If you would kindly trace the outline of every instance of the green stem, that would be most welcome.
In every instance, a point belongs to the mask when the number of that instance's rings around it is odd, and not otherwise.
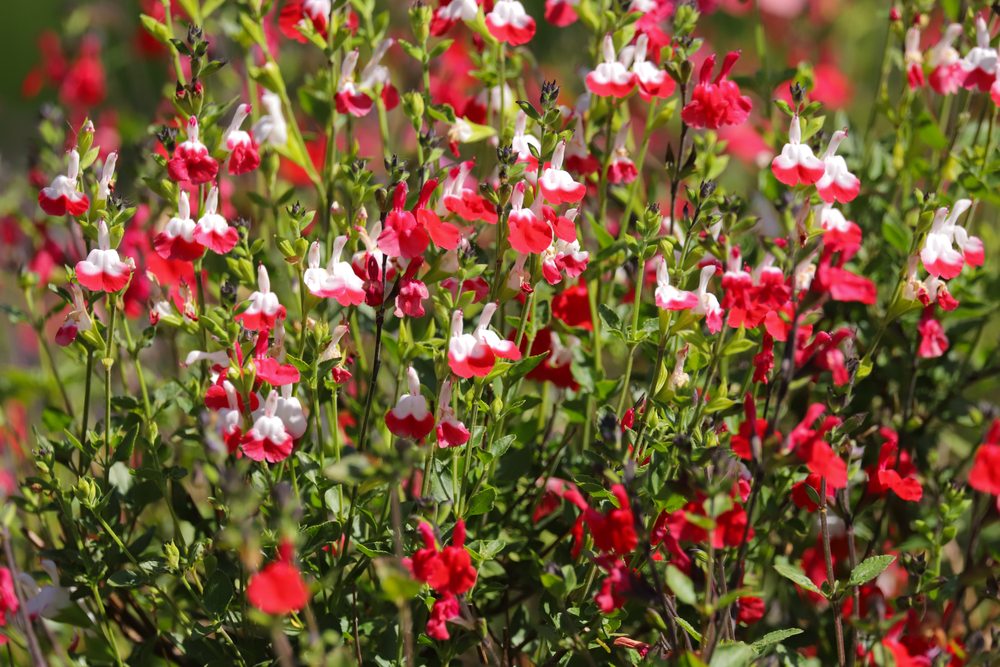
[[[105,379],[105,441],[106,459],[104,463],[104,470],[105,486],[108,484],[113,453],[111,449],[111,401],[112,397],[111,372],[114,361],[113,357],[114,347],[114,333],[116,324],[117,308],[117,294],[108,293],[109,324],[106,331],[107,336],[105,356],[102,360],[106,370]]]
[[[175,71],[178,81],[182,86],[186,85],[186,80],[181,65],[179,53],[176,47],[172,42],[168,42],[171,53]],[[165,24],[171,38],[175,37],[171,10],[171,0],[160,0],[165,12]]]
[[[641,259],[637,276],[636,285],[633,303],[631,326],[631,333],[629,337],[629,350],[622,388],[616,413],[617,419],[621,420],[629,393],[629,384],[634,361],[634,354],[636,345],[631,342],[635,340],[638,325],[645,271],[647,260]]]
[[[118,667],[125,667],[121,657],[121,653],[111,624],[109,620],[98,589],[96,583],[91,583],[90,587],[96,601],[104,630],[111,645],[114,651],[115,660]]]

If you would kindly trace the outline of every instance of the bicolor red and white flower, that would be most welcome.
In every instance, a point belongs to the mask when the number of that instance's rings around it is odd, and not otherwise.
[[[699,279],[699,286],[695,294],[698,303],[691,311],[697,315],[704,315],[710,333],[717,333],[722,329],[724,311],[720,306],[718,299],[712,292],[708,291],[708,285],[711,279],[716,273],[716,267],[710,264],[702,267]]]
[[[826,168],[824,161],[816,157],[809,146],[801,143],[801,124],[797,114],[792,117],[789,132],[789,141],[782,149],[781,153],[772,160],[771,167],[776,178],[782,183],[789,186],[795,186],[799,184],[810,185],[816,183],[824,176]]]
[[[450,222],[442,222],[437,213],[429,208],[430,199],[438,184],[436,180],[431,179],[424,184],[413,213],[418,223],[425,229],[431,240],[437,247],[446,250],[454,250],[462,243],[463,233],[459,227]]]
[[[493,370],[497,357],[514,361],[521,359],[521,354],[514,342],[502,340],[495,332],[488,330],[491,319],[497,308],[497,303],[488,303],[484,306],[477,326],[472,334],[463,334],[463,314],[461,310],[456,310],[453,316],[448,350],[449,366],[454,373],[462,378],[485,377]]]
[[[254,421],[252,426],[243,436],[241,446],[245,455],[254,461],[270,463],[277,463],[283,461],[290,455],[293,448],[293,437],[288,431],[283,421],[277,414],[279,398],[279,394],[277,390],[272,389],[264,403],[258,410],[253,413]]]
[[[284,320],[286,316],[286,308],[279,303],[278,295],[270,291],[270,281],[266,267],[261,263],[258,268],[258,289],[251,294],[245,302],[246,308],[235,316],[236,321],[240,321],[245,328],[255,331],[270,330],[274,328],[276,319]]]
[[[177,214],[169,219],[165,227],[153,240],[153,247],[162,258],[169,260],[192,261],[201,257],[204,253],[205,247],[194,238],[196,223],[190,216],[190,206],[187,192],[182,190],[178,197],[178,207]]]
[[[342,114],[350,114],[355,117],[364,117],[372,108],[372,98],[360,90],[359,86],[355,81],[354,74],[359,56],[359,49],[356,48],[345,56],[341,69],[341,74],[339,78],[335,95],[335,100],[337,111]]]
[[[98,183],[96,198],[99,203],[107,200],[114,186],[114,173],[118,155],[118,151],[112,151],[106,158],[102,169],[101,176]]]
[[[565,141],[560,141],[555,148],[551,162],[545,168],[539,181],[541,193],[554,207],[564,203],[575,203],[581,201],[586,194],[586,185],[575,181],[569,173],[562,169],[566,145]]]
[[[962,24],[954,23],[948,26],[938,43],[930,50],[927,60],[927,65],[932,69],[928,79],[931,88],[940,95],[948,95],[956,93],[964,82],[966,75],[962,67],[960,54],[952,45],[957,38],[963,34]]]
[[[89,331],[92,327],[92,320],[87,309],[87,304],[80,286],[72,283],[67,286],[73,298],[72,306],[63,323],[57,331],[54,339],[57,345],[65,347],[73,343],[80,331]]]
[[[91,250],[86,259],[77,263],[75,268],[77,279],[80,284],[92,291],[118,292],[127,286],[134,270],[134,261],[129,257],[127,262],[121,260],[118,252],[110,247],[110,234],[106,223],[102,217],[98,225],[98,247]]]
[[[612,155],[608,166],[607,181],[612,184],[628,184],[634,182],[638,175],[636,167],[629,155],[626,145],[628,138],[628,132],[631,122],[622,124],[616,135]]]
[[[962,71],[966,75],[961,85],[967,89],[977,88],[982,92],[989,92],[997,77],[998,55],[997,49],[990,47],[991,37],[985,20],[981,14],[975,21],[977,43],[959,63]]]
[[[248,104],[240,104],[237,108],[230,125],[222,137],[221,146],[229,154],[224,162],[230,175],[239,175],[254,171],[260,164],[260,157],[257,146],[249,132],[239,129],[252,110],[252,106]]]
[[[589,252],[581,250],[579,241],[568,242],[558,237],[552,245],[542,255],[542,264],[543,276],[550,285],[558,284],[562,280],[564,272],[570,278],[579,277],[586,268],[590,258]]]
[[[219,197],[218,187],[213,186],[206,197],[203,215],[199,219],[192,234],[195,241],[200,244],[218,254],[225,254],[232,250],[239,241],[239,233],[234,227],[230,227],[224,217],[218,213]]]
[[[527,163],[528,167],[525,172],[526,179],[533,183],[532,179],[537,169],[538,159],[531,152],[532,145],[536,150],[536,154],[540,154],[542,148],[539,141],[533,134],[526,132],[527,116],[524,111],[519,110],[515,122],[515,130],[511,142],[511,148],[518,153],[518,161]]]
[[[661,259],[657,267],[656,274],[657,285],[655,292],[655,302],[658,307],[666,310],[677,311],[692,309],[699,305],[699,299],[694,293],[678,289],[670,284],[670,270],[665,259]]]
[[[287,123],[283,115],[281,98],[275,93],[264,91],[261,97],[261,103],[269,113],[260,117],[251,129],[252,139],[257,146],[261,146],[266,143],[272,146],[286,146],[288,139]]]
[[[308,253],[308,267],[304,273],[303,280],[307,288],[312,295],[322,298],[334,298],[343,306],[359,305],[365,301],[364,281],[354,271],[350,263],[340,259],[348,239],[345,235],[335,238],[330,259],[325,269],[320,268],[320,242],[313,242]]]
[[[847,136],[847,130],[835,132],[831,138],[828,147],[821,157],[825,167],[824,175],[816,182],[817,190],[821,198],[826,202],[831,203],[835,201],[845,203],[852,201],[856,198],[860,190],[860,180],[848,170],[845,159],[836,154],[838,147]]]
[[[285,384],[281,386],[275,411],[275,415],[281,420],[287,432],[295,443],[301,438],[307,429],[308,425],[308,419],[300,400],[293,393],[293,384]]]
[[[313,30],[326,40],[328,21],[332,8],[331,0],[287,0],[281,9],[278,19],[278,24],[283,34],[288,38],[306,44],[307,38],[294,27],[304,20],[310,22]]]
[[[57,175],[48,187],[43,188],[39,194],[38,201],[40,206],[45,213],[55,216],[62,216],[68,214],[75,216],[83,215],[88,210],[90,203],[89,197],[77,189],[77,181],[79,174],[80,156],[75,148],[68,152],[68,165],[66,175]]]
[[[552,226],[544,219],[542,211],[541,198],[537,196],[530,208],[523,208],[523,201],[526,187],[523,181],[516,185],[510,199],[511,210],[508,217],[508,240],[512,248],[522,254],[541,254],[552,244],[553,238]]]
[[[200,185],[214,180],[218,172],[219,165],[216,159],[211,156],[208,149],[199,139],[199,127],[198,120],[195,116],[191,116],[186,125],[187,139],[176,146],[173,158],[167,162],[167,170],[171,179],[177,182],[189,181],[194,185]]]
[[[612,35],[607,33],[602,44],[603,63],[598,64],[594,71],[590,72],[586,78],[587,89],[596,96],[607,97],[623,98],[629,95],[635,87],[637,79],[636,74],[628,69],[630,62],[625,61],[629,56],[629,52],[623,52],[617,59]]]
[[[820,226],[824,231],[824,245],[831,249],[853,252],[861,245],[862,237],[862,231],[856,223],[847,220],[841,211],[835,208],[832,203],[825,203],[815,209]]]
[[[971,200],[959,199],[951,208],[941,207],[936,213],[931,229],[928,233],[920,254],[924,267],[931,275],[946,279],[952,278],[960,274],[964,265],[981,266],[984,261],[984,251],[982,241],[974,236],[969,236],[965,229],[957,225],[958,218],[972,206]],[[958,250],[954,249],[953,244],[958,244]]]
[[[654,98],[666,99],[672,95],[676,88],[676,82],[670,77],[666,71],[658,68],[655,62],[646,60],[648,45],[648,35],[644,33],[638,36],[634,50],[631,69],[635,76],[640,96],[644,101],[649,102]]]
[[[519,0],[498,0],[494,3],[492,11],[485,15],[485,23],[491,35],[499,41],[514,46],[525,44],[532,39],[536,31],[535,20],[525,12],[523,5]]]
[[[458,21],[471,22],[475,21],[479,6],[475,0],[442,0],[441,4],[434,12],[430,27],[430,34],[439,37],[447,33]]]
[[[920,48],[920,31],[918,27],[913,26],[906,33],[905,37],[904,60],[904,67],[906,71],[908,84],[911,90],[924,87],[925,81],[923,66],[923,54]]]
[[[458,447],[467,443],[471,436],[465,425],[457,419],[454,409],[451,407],[452,385],[451,378],[445,380],[442,384],[437,407],[436,420],[437,424],[436,428],[437,444],[438,448],[449,448]]]
[[[460,218],[468,222],[475,222],[481,220],[490,224],[496,224],[497,218],[495,209],[472,189],[465,187],[466,180],[475,164],[474,160],[468,160],[461,163],[449,171],[449,175],[444,182],[442,196],[438,203],[436,213],[440,216],[444,216],[450,213],[454,213]]]
[[[585,176],[599,172],[601,165],[595,156],[591,154],[585,140],[585,134],[582,119],[578,114],[575,123],[575,129],[572,136],[566,146],[565,155],[566,170]]]
[[[227,449],[230,454],[237,452],[243,436],[244,422],[239,398],[234,385],[226,379],[222,385],[226,400],[226,405],[216,411],[216,428],[227,445]]]
[[[381,65],[381,61],[390,47],[394,44],[394,39],[386,38],[381,41],[374,50],[371,58],[362,71],[359,86],[363,90],[370,90],[373,94],[380,95],[387,111],[394,109],[399,104],[399,96],[398,92],[391,82],[389,67]]]
[[[434,415],[428,410],[426,399],[421,395],[419,378],[412,366],[407,368],[407,380],[408,392],[401,395],[394,407],[388,410],[385,416],[385,421],[389,431],[398,437],[408,438],[419,441],[426,437],[434,428],[435,422]]]

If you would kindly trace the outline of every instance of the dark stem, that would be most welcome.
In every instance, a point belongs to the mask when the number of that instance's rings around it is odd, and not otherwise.
[[[357,450],[364,453],[368,438],[368,427],[381,361],[381,346],[386,300],[387,295],[385,290],[388,255],[383,255],[381,280],[382,284],[382,302],[376,316],[376,337],[371,376],[366,399],[366,405],[360,433],[361,439]]]
[[[834,616],[835,630],[838,654],[838,660],[840,667],[846,667],[846,661],[842,621],[839,602],[834,594],[836,583],[833,567],[831,549],[829,528],[827,518],[827,481],[825,477],[821,479],[820,498],[820,513],[826,570],[831,593],[830,603]]]

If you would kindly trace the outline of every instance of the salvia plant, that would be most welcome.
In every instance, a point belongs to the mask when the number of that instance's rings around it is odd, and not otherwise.
[[[21,92],[43,110],[25,150],[4,162],[0,254],[6,316],[0,440],[0,649],[12,665],[380,665],[588,665],[973,667],[1000,664],[1000,433],[998,336],[1000,159],[995,156],[1000,8],[981,1],[633,0],[443,0],[439,6],[368,0],[148,0],[132,3],[82,3],[45,34]]]

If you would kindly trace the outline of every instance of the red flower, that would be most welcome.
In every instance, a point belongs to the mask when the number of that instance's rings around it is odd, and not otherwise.
[[[726,125],[739,125],[746,121],[752,108],[752,102],[749,97],[741,96],[738,85],[726,78],[740,56],[740,52],[733,52],[726,55],[718,77],[712,82],[711,77],[716,61],[715,53],[708,57],[702,66],[699,81],[692,94],[692,99],[682,110],[682,120],[693,129],[717,129]]]
[[[247,585],[247,598],[253,606],[269,614],[282,615],[299,610],[306,606],[310,598],[310,592],[299,571],[290,561],[291,555],[290,545],[286,543],[279,550],[279,560],[270,563],[260,572],[252,576]]]
[[[593,325],[587,287],[584,283],[580,282],[576,286],[569,287],[552,299],[551,304],[552,316],[561,321],[568,327],[579,327],[589,331],[593,331]]]
[[[476,570],[471,564],[471,558],[464,546],[466,534],[464,521],[458,520],[455,526],[452,538],[452,545],[444,547],[439,553],[432,530],[428,523],[421,523],[419,527],[426,547],[416,552],[409,564],[414,577],[426,583],[439,593],[456,595],[464,593],[472,588],[477,578]]]
[[[405,259],[411,259],[421,256],[429,242],[429,236],[423,226],[419,224],[413,213],[404,210],[407,193],[407,187],[405,182],[401,182],[395,189],[393,210],[387,215],[385,225],[377,241],[379,249],[390,257],[401,257]]]
[[[737,603],[739,611],[738,612],[737,621],[746,625],[751,625],[759,621],[764,616],[765,610],[765,605],[762,599],[757,597],[744,597],[739,599]]]
[[[806,489],[806,486],[811,487],[816,493],[818,498],[821,486],[821,476],[816,473],[811,473],[803,480],[794,484],[791,491],[791,497],[794,504],[801,509],[806,509],[810,514],[819,508],[819,504],[813,501],[810,495]],[[832,488],[828,488],[827,494],[829,498],[833,498],[834,494]]]
[[[446,622],[452,618],[459,616],[459,604],[457,599],[452,593],[446,593],[443,597],[435,602],[426,626],[426,631],[429,636],[435,639],[442,640],[446,640],[450,638],[447,628]]]
[[[762,347],[762,351],[754,356],[753,363],[755,369],[752,379],[753,382],[762,382],[768,385],[768,374],[774,369],[773,336],[765,330],[763,336]]]
[[[429,434],[434,427],[435,422],[434,415],[428,411],[426,399],[421,395],[419,378],[414,368],[410,367],[407,369],[408,393],[402,394],[397,402],[396,406],[388,410],[385,416],[386,426],[394,435],[415,440],[421,440]]]
[[[730,447],[735,454],[745,460],[753,459],[752,440],[754,436],[763,440],[769,422],[763,418],[757,418],[755,400],[751,393],[747,392],[745,396],[744,405],[745,418],[739,427],[738,433],[732,435],[730,439]]]
[[[969,485],[973,488],[982,492],[1000,496],[1000,420],[995,420],[991,425],[983,444],[977,450],[974,462],[968,478]]]
[[[613,509],[606,514],[602,514],[587,505],[584,511],[584,518],[592,534],[595,546],[598,550],[623,556],[627,555],[633,551],[638,543],[638,538],[634,525],[635,521],[625,489],[621,484],[616,484],[610,489],[618,502],[619,508]]]
[[[59,94],[61,101],[68,106],[75,107],[95,107],[100,105],[105,99],[107,92],[104,69],[100,59],[100,43],[95,36],[86,36],[81,44],[80,55],[71,66],[61,84]]]
[[[548,327],[537,331],[529,353],[527,348],[528,342],[528,336],[523,336],[520,349],[523,356],[537,356],[541,354],[546,354],[545,358],[530,372],[524,378],[539,382],[549,381],[556,387],[576,390],[580,387],[573,377],[571,370],[572,352],[571,347],[575,344],[579,344],[579,340],[572,336],[568,337],[569,347],[563,345],[558,334],[554,333]]]
[[[608,572],[608,576],[603,580],[601,589],[595,596],[595,601],[602,613],[608,614],[622,607],[626,601],[620,594],[631,590],[631,575],[628,567],[622,558],[608,555],[596,558],[595,562],[603,569]]]
[[[218,172],[218,163],[216,159],[210,156],[208,149],[199,139],[199,128],[196,116],[190,116],[187,125],[187,140],[177,145],[172,159],[168,162],[167,169],[171,179],[178,182],[189,181],[193,184],[200,185],[214,180]]]
[[[887,493],[890,489],[904,500],[919,501],[922,496],[922,488],[919,482],[915,477],[916,471],[907,452],[898,453],[898,437],[895,432],[885,428],[880,431],[889,440],[881,446],[878,465],[870,467],[866,470],[869,479],[868,492],[879,495]]]

